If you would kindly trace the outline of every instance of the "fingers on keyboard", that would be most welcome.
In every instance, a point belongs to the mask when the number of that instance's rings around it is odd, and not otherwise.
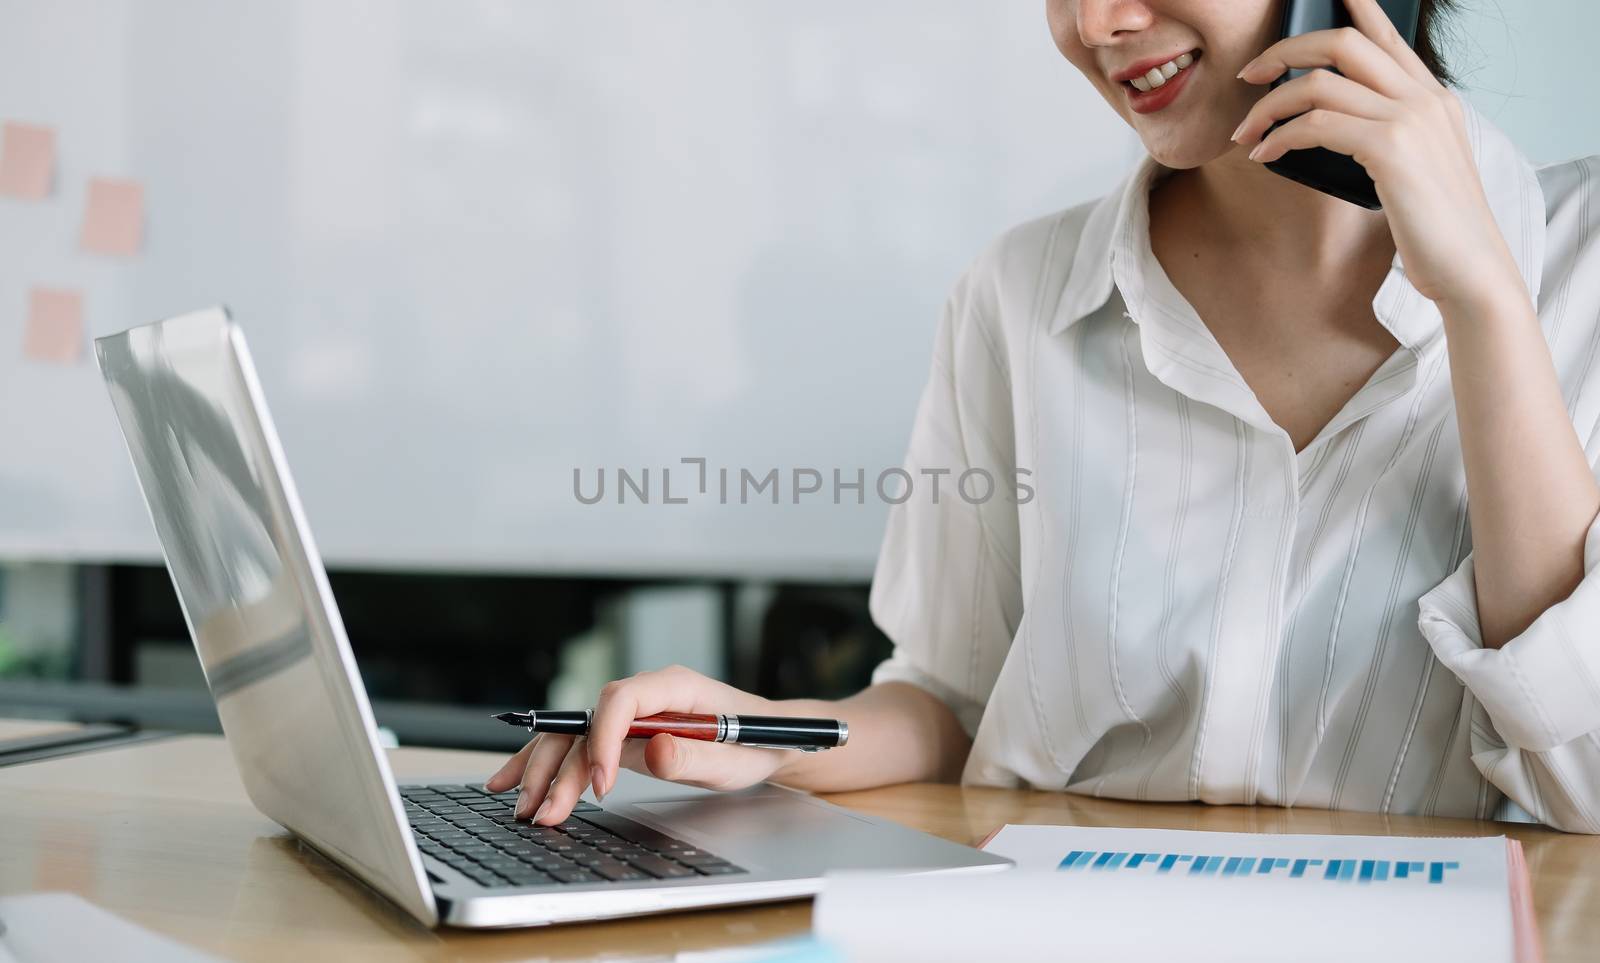
[[[493,793],[472,785],[404,786],[400,792],[420,850],[469,879],[491,888],[686,879],[734,875],[746,871],[697,847],[580,801],[568,818],[551,827],[513,820],[509,810],[516,793]]]

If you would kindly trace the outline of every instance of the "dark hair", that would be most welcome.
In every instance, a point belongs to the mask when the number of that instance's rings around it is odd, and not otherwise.
[[[1441,54],[1442,42],[1447,38],[1446,24],[1449,16],[1458,9],[1458,0],[1422,0],[1420,6],[1415,50],[1424,64],[1442,84],[1455,85],[1456,79],[1451,73]]]

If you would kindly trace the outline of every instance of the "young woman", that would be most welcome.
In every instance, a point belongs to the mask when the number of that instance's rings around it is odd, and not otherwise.
[[[1446,85],[1433,43],[1441,1],[1424,2],[1424,39],[1413,52],[1373,0],[1346,0],[1356,27],[1276,41],[1282,0],[1047,0],[1056,46],[1139,134],[1149,156],[1113,195],[1009,230],[968,269],[949,300],[911,442],[908,471],[1031,471],[1032,499],[915,498],[893,509],[873,588],[873,615],[897,646],[866,691],[840,702],[770,702],[680,668],[645,673],[605,687],[588,741],[540,736],[490,779],[491,789],[523,787],[518,811],[548,825],[563,819],[586,784],[603,796],[621,766],[724,790],[768,779],[815,790],[843,790],[917,779],[1020,785],[1118,797],[1491,817],[1508,801],[1562,830],[1600,833],[1600,495],[1592,466],[1600,457],[1600,157],[1536,169]],[[853,733],[847,748],[814,755],[672,740],[624,741],[630,719],[663,710],[841,716]],[[1261,163],[1315,145],[1353,156],[1375,180],[1384,210],[1371,212],[1287,181]],[[1303,76],[1268,90],[1287,68],[1316,68]]]

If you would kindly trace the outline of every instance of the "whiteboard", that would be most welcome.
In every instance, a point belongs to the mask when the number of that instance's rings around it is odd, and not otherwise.
[[[1050,44],[1041,4],[932,0],[473,2],[0,0],[0,119],[49,124],[59,133],[54,193],[45,201],[0,200],[0,557],[154,561],[160,555],[93,364],[47,365],[20,357],[28,289],[37,284],[83,290],[91,336],[221,302],[244,324],[314,531],[330,565],[561,573],[860,578],[870,573],[887,509],[869,490],[876,474],[901,462],[941,303],[963,267],[1004,227],[1103,194],[1140,154],[1134,135]],[[1561,14],[1475,8],[1460,19],[1457,58],[1475,101],[1540,161],[1596,150],[1600,117],[1572,113],[1570,60],[1540,57],[1600,28],[1596,4],[1551,0]],[[148,212],[141,254],[125,261],[77,251],[88,177],[130,176],[145,184]],[[697,472],[683,457],[739,472],[780,470],[781,503],[722,504],[716,496],[663,505],[660,470],[671,466],[674,497]],[[651,470],[651,504],[616,504],[616,469]],[[866,505],[831,500],[832,469],[868,478]],[[825,492],[792,502],[793,469],[818,469]],[[587,494],[604,467],[608,498],[587,506],[573,495],[574,468]]]
[[[55,190],[47,201],[0,200],[0,555],[39,558],[157,560],[158,550],[93,362],[61,367],[21,358],[27,290],[36,283],[82,289],[91,336],[220,302],[243,324],[315,534],[330,565],[570,573],[860,578],[870,572],[887,511],[870,480],[902,459],[941,304],[962,268],[1005,226],[1103,194],[1137,155],[1133,136],[1052,47],[1039,4],[978,4],[965,0],[781,3],[757,0],[412,3],[71,0],[0,5],[0,118],[51,125],[59,132]],[[141,254],[118,260],[76,250],[89,176],[142,180],[148,212]],[[715,492],[716,468],[780,469],[781,502],[662,504],[660,468],[671,466],[674,499],[698,473],[679,459],[706,458]],[[795,467],[867,472],[868,504],[833,504],[829,490],[793,505],[789,475]],[[573,469],[590,495],[599,468],[651,469],[651,504],[607,500],[588,506],[574,497]]]

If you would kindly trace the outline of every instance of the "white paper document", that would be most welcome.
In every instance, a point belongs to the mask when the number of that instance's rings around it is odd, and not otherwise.
[[[151,932],[70,893],[50,892],[4,897],[0,902],[0,960],[6,963],[106,963],[219,963],[216,958],[190,949],[162,935]]]
[[[1017,870],[985,875],[831,876],[813,915],[818,936],[853,960],[1268,960],[1450,960],[1454,963],[1507,963],[1515,958],[1506,839],[1285,835],[1014,825],[1003,828],[985,848],[1016,861]]]

